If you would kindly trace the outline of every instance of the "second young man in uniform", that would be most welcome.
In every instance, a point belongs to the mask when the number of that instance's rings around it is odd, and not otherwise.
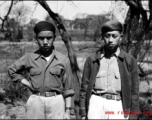
[[[102,38],[104,41],[105,45],[99,50],[94,54],[92,56],[88,57],[85,63],[84,68],[80,93],[80,114],[83,120],[85,118],[92,119],[137,119],[139,108],[139,86],[138,73],[137,60],[132,56],[127,53],[120,48],[120,44],[122,39],[123,33],[123,28],[121,23],[115,20],[112,20],[105,23],[102,28]]]

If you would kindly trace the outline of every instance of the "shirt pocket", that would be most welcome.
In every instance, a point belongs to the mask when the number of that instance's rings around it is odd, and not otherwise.
[[[119,71],[116,71],[115,74],[115,79],[120,79],[120,75]]]
[[[120,72],[119,71],[115,71],[115,78],[113,87],[117,90],[121,90],[121,85],[120,76]]]
[[[105,89],[106,77],[107,72],[105,71],[99,71],[96,77],[95,88],[98,89]]]
[[[42,74],[42,70],[40,69],[31,69],[30,72],[30,79],[31,77],[32,84],[34,88],[39,89],[41,86],[42,76],[41,72]]]
[[[100,71],[99,71],[96,77],[97,78],[102,78],[106,77],[106,73],[108,72],[102,70]]]
[[[53,78],[60,80],[60,81],[63,80],[63,76],[65,72],[64,68],[60,67],[53,67],[55,68],[50,68],[49,70],[50,74],[50,78],[51,80],[53,75]]]
[[[63,79],[62,74],[63,76],[63,69],[57,67],[55,68],[50,68],[49,70],[50,74],[49,79],[49,83],[51,86],[60,87],[61,84],[63,80],[61,79]]]
[[[60,76],[63,75],[63,71],[65,71],[61,68],[50,68],[50,70],[49,70],[52,75]]]
[[[36,76],[41,74],[42,70],[40,69],[32,69],[30,72],[31,77],[32,76]]]

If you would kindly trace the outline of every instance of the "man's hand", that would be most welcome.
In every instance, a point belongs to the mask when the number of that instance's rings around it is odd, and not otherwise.
[[[31,85],[28,80],[24,79],[23,80],[22,78],[21,83],[28,87],[32,92],[33,90],[32,88]]]
[[[65,99],[66,108],[70,108],[71,106],[71,96],[67,97]],[[70,109],[66,109],[64,116],[64,119],[70,119],[70,112],[71,110]]]
[[[81,117],[81,120],[85,120],[85,117]]]
[[[64,119],[66,120],[70,119],[70,110],[66,110],[65,114],[64,115]]]

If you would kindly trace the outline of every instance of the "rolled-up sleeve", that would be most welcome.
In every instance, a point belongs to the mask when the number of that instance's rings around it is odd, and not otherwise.
[[[21,81],[24,77],[21,73],[21,71],[25,69],[26,67],[27,69],[27,54],[25,55],[19,59],[18,60],[8,67],[8,75],[11,77],[12,81],[15,81],[13,82],[17,81]]]
[[[69,96],[73,96],[74,94],[74,90],[73,85],[74,87],[73,83],[74,85],[73,76],[70,63],[68,59],[66,59],[65,62],[65,68],[64,81],[64,87],[65,91],[63,93],[64,98],[65,97]]]

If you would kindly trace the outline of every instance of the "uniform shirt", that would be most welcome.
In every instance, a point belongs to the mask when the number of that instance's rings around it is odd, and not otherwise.
[[[28,53],[24,56],[22,57],[10,66],[9,65],[8,72],[13,81],[19,81],[23,79],[24,78],[22,74],[19,73],[22,71],[27,70],[29,74],[29,82],[30,82],[33,89],[37,92],[42,92],[57,91],[63,93],[64,96],[70,95],[74,94],[74,90],[72,89],[73,79],[70,63],[68,59],[63,55],[55,50],[53,52],[51,56],[50,57],[49,61],[46,60],[45,57],[40,54],[40,50],[35,51],[37,52],[32,53]]]
[[[96,92],[105,93],[105,92],[108,93],[116,93],[121,91],[121,82],[119,70],[117,59],[118,56],[120,52],[120,48],[118,48],[116,52],[109,58],[107,58],[105,57],[105,53],[104,48],[102,54],[101,53],[100,67],[99,71],[96,77],[96,81],[95,83],[94,90],[96,90]],[[101,91],[98,91],[99,90]]]

